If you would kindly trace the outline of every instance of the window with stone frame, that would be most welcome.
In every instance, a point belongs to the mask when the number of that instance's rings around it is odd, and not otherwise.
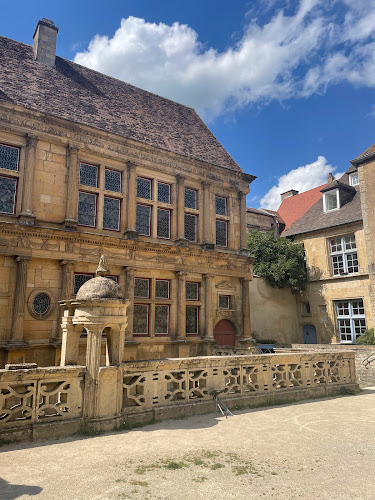
[[[13,215],[16,213],[16,205],[18,186],[19,164],[20,152],[20,148],[18,147],[5,144],[0,144],[0,172],[3,168],[4,174],[0,174],[0,213],[4,214]],[[7,173],[9,172],[13,172],[13,174]]]
[[[230,310],[231,308],[231,296],[229,295],[219,295],[219,309],[226,310]]]
[[[185,208],[197,210],[197,190],[189,188],[185,188],[184,191],[184,204]]]
[[[215,196],[215,211],[216,215],[223,216],[227,216],[227,200],[225,197]]]
[[[161,239],[170,239],[171,237],[171,212],[170,210],[158,208],[157,211],[157,237]]]
[[[198,335],[199,333],[199,307],[197,306],[186,306],[186,335]]]
[[[170,297],[170,280],[155,279],[155,298],[158,299],[169,299]]]
[[[139,177],[137,177],[137,197],[143,199],[152,200],[152,180],[147,178]]]
[[[218,220],[217,218],[216,223],[216,245],[222,247],[227,247],[228,245],[228,222],[223,220]]]
[[[352,235],[343,236],[331,239],[329,241],[330,256],[332,272],[333,276],[339,275],[343,275],[357,273],[359,269],[358,260],[355,237],[353,233]]]
[[[185,284],[186,291],[185,293],[186,297],[186,301],[198,301],[199,299],[199,283],[197,282],[188,282],[188,280]]]
[[[122,193],[122,172],[120,171],[108,168],[105,168],[105,177],[104,184],[105,184],[104,188],[106,191],[110,191],[120,193]]]
[[[149,336],[149,304],[134,304],[133,313],[133,335],[144,336]]]
[[[81,163],[80,166],[79,184],[86,186],[98,188],[99,166],[95,165],[85,163]]]
[[[339,339],[340,343],[355,344],[358,337],[363,334],[366,329],[366,320],[363,299],[357,299],[353,300],[344,300],[336,302],[336,311]]]
[[[135,278],[134,287],[134,297],[137,298],[150,298],[150,279],[148,278]]]
[[[169,335],[169,310],[170,306],[163,304],[155,304],[155,335]]]
[[[184,230],[185,239],[192,242],[197,242],[197,235],[198,219],[198,215],[194,214],[185,213],[184,218],[185,229]]]
[[[161,203],[171,204],[171,185],[163,182],[158,181],[157,188],[158,186],[157,201]]]
[[[139,235],[147,236],[151,236],[151,215],[152,207],[147,205],[137,204],[136,209],[136,230]]]

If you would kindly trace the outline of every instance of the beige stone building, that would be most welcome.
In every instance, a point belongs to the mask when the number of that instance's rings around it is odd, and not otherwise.
[[[249,292],[253,260],[246,249],[246,195],[253,177],[244,173],[210,132],[194,110],[55,56],[57,29],[51,21],[42,19],[35,30],[33,47],[5,38],[0,38],[2,69],[0,76],[0,369],[6,362],[35,362],[43,367],[59,363],[61,340],[61,314],[58,301],[73,299],[80,286],[94,275],[100,255],[105,255],[109,276],[119,283],[129,303],[124,359],[144,359],[209,354],[214,343],[244,345],[251,340]],[[79,347],[84,357],[86,339],[83,332]]]
[[[362,187],[360,191],[357,167],[351,166],[339,181],[330,178],[327,185],[321,189],[319,200],[284,232],[285,237],[291,237],[296,242],[304,244],[309,280],[306,291],[299,298],[297,303],[299,328],[301,343],[335,343],[352,344],[365,329],[373,326],[372,307],[369,292],[369,274],[368,257],[361,205]]]

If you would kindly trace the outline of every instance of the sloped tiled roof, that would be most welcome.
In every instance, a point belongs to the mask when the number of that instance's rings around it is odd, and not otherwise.
[[[355,163],[356,163],[362,159],[363,159],[367,156],[371,155],[371,154],[375,153],[375,144],[374,144],[371,146],[365,151],[352,161]]]
[[[0,100],[91,127],[168,151],[235,171],[241,172],[240,168],[218,141],[193,109],[169,100],[59,57],[56,57],[56,65],[54,69],[34,61],[32,47],[0,36]]]
[[[286,229],[288,229],[292,224],[303,216],[316,202],[322,198],[321,190],[327,185],[322,185],[312,189],[296,195],[285,198],[282,202],[277,212],[286,224]]]
[[[349,180],[348,172],[350,169],[339,179],[339,184],[343,184],[351,189],[353,195],[340,209],[327,212],[323,212],[323,202],[321,198],[303,215],[297,220],[283,234],[283,236],[290,236],[307,233],[319,230],[351,223],[361,221],[362,219],[361,203],[360,198],[359,186],[354,187],[348,186]]]

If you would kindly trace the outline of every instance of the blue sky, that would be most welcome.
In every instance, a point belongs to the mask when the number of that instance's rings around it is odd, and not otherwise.
[[[245,171],[259,177],[251,186],[247,206],[277,208],[280,193],[289,189],[306,190],[323,183],[329,172],[342,173],[349,165],[349,161],[375,142],[375,0],[261,0],[228,2],[223,0],[178,2],[167,0],[108,1],[86,0],[57,2],[20,0],[17,5],[3,1],[0,22],[0,34],[31,45],[32,35],[37,21],[43,17],[51,18],[59,28],[57,54],[193,107],[197,110],[223,145]]]

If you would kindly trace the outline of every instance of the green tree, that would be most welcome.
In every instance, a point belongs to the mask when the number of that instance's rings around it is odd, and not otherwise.
[[[252,255],[256,257],[256,261],[254,265],[254,272],[268,281],[273,288],[283,288],[287,286],[291,288],[293,294],[305,289],[307,280],[307,273],[304,264],[304,252],[302,244],[296,244],[284,237],[280,238],[276,238],[272,233],[254,231],[248,235],[248,247]]]

